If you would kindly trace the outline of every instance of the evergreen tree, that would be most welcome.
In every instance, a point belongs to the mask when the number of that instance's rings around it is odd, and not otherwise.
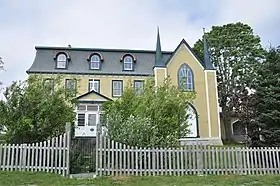
[[[256,146],[280,146],[280,52],[275,48],[271,48],[268,52],[266,56],[266,60],[261,66],[258,71],[258,80],[256,86],[256,92],[255,94],[256,102],[254,106],[255,111],[254,116],[255,114],[254,123],[254,133],[255,138],[261,137],[255,145]]]

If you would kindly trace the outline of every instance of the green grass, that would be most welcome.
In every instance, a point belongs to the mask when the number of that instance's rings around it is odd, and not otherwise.
[[[276,176],[271,175],[269,176],[232,176],[189,176],[176,176],[140,177],[128,177],[124,176],[120,177],[106,177],[91,179],[76,179],[64,178],[60,175],[38,172],[26,173],[28,172],[0,172],[0,185],[7,186],[26,186],[30,185],[43,186],[104,186],[191,186],[195,185],[200,186],[255,186],[276,185],[280,185],[280,175]]]

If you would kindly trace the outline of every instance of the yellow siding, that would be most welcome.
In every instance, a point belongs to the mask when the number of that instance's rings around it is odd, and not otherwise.
[[[219,118],[218,111],[219,113],[218,106],[216,91],[216,86],[215,80],[216,76],[215,71],[209,71],[205,73],[207,73],[208,85],[209,104],[209,108],[211,125],[211,137],[220,137],[219,134],[220,127],[219,126]]]
[[[166,68],[162,68],[163,67],[159,68],[155,68],[154,70],[155,76],[155,81],[157,85],[158,85],[164,82],[164,81],[166,77]]]
[[[65,75],[60,74],[61,77],[61,75],[63,76],[62,80],[64,85],[65,81],[65,79],[77,79],[77,82],[78,96],[82,95],[88,92],[88,87],[89,79],[93,79],[100,80],[100,94],[112,99],[118,99],[112,97],[112,80],[123,80],[123,87],[127,86],[129,83],[133,83],[134,80],[146,80],[152,77],[142,76],[124,76],[104,75],[87,75],[63,74]],[[40,74],[44,77],[42,78],[49,78],[54,77],[59,75]]]
[[[169,77],[170,75],[171,81],[174,85],[178,85],[178,75],[177,77],[178,70],[182,64],[186,63],[192,70],[194,75],[194,85],[195,91],[197,94],[196,98],[194,101],[194,106],[196,109],[198,113],[199,131],[200,137],[209,137],[208,123],[207,116],[206,98],[205,79],[205,75],[204,71],[202,67],[197,60],[193,57],[188,49],[183,45],[181,45],[181,46],[177,51],[177,52],[168,64],[167,67],[167,73]]]

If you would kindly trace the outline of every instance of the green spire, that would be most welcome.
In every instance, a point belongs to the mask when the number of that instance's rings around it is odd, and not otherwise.
[[[210,54],[209,53],[209,49],[207,41],[205,32],[205,28],[203,28],[203,32],[204,44],[204,61],[205,69],[208,70],[212,70],[216,69],[214,68],[212,63],[211,62]]]
[[[159,28],[158,26],[157,32],[157,36],[156,51],[155,66],[160,67],[164,66],[164,64],[162,60],[162,55],[161,46],[160,39]]]

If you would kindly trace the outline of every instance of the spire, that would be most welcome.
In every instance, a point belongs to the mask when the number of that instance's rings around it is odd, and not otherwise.
[[[155,66],[164,66],[163,62],[162,61],[162,56],[161,45],[160,41],[159,26],[157,29],[157,36],[156,51]]]
[[[214,68],[212,63],[211,62],[210,54],[209,53],[209,49],[207,41],[205,32],[205,28],[203,28],[203,32],[204,44],[204,59],[205,69],[208,70],[212,70],[216,69]]]

